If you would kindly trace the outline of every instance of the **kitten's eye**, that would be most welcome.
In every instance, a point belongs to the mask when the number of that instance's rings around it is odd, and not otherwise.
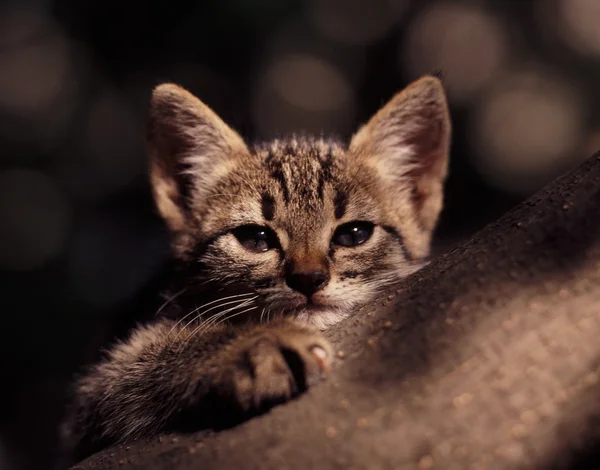
[[[339,246],[350,247],[355,247],[367,241],[372,235],[374,228],[374,223],[354,221],[342,225],[337,228],[332,238],[332,242]]]
[[[243,247],[250,251],[259,253],[264,252],[277,247],[278,243],[277,237],[273,231],[267,227],[256,225],[246,225],[235,228],[232,232]]]

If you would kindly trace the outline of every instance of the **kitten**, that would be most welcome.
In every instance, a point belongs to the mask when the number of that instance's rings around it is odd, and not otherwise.
[[[444,90],[436,77],[423,77],[398,94],[353,136],[349,145],[326,139],[292,138],[250,147],[202,102],[188,92],[172,84],[159,85],[152,94],[148,131],[150,173],[156,205],[171,233],[174,258],[178,262],[180,284],[173,286],[173,294],[154,320],[133,330],[125,341],[114,344],[103,361],[91,368],[76,384],[75,396],[63,429],[65,439],[83,455],[108,444],[165,431],[224,426],[294,397],[324,375],[332,359],[331,347],[318,331],[340,321],[389,285],[419,269],[428,255],[431,235],[441,209],[448,162],[450,124]]]

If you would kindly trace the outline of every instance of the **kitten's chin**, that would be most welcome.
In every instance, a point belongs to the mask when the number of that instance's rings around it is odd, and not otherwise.
[[[307,306],[296,313],[295,320],[299,322],[313,326],[321,330],[325,330],[329,327],[334,325],[347,317],[347,313],[343,310],[326,307]]]

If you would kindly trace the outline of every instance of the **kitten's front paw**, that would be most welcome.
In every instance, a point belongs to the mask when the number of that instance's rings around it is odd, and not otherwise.
[[[329,344],[318,331],[308,327],[286,322],[269,324],[238,340],[230,351],[230,364],[221,385],[227,384],[237,405],[245,412],[253,412],[263,410],[285,401],[304,391],[325,376],[331,364],[332,350]]]

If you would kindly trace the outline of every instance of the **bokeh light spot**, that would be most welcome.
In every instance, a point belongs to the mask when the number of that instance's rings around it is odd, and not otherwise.
[[[436,70],[441,70],[444,76],[444,81],[450,95],[455,100],[467,100],[482,89],[500,70],[507,55],[507,44],[506,33],[497,19],[479,8],[455,3],[437,3],[422,12],[412,25],[406,42],[401,49],[401,60],[411,76],[418,76],[430,73]]]
[[[351,91],[338,71],[325,62],[309,56],[299,57],[286,58],[278,62],[269,70],[268,79],[276,92],[294,106],[301,107],[314,111],[325,111],[341,107],[347,101]]]
[[[350,84],[346,78],[336,67],[322,59],[308,55],[291,55],[276,60],[268,67],[263,76],[258,82],[254,98],[254,112],[257,125],[262,132],[270,135],[295,131],[319,132],[340,132],[352,119],[354,111],[354,94]]]
[[[145,161],[142,157],[141,145],[143,133],[133,112],[117,95],[109,92],[103,92],[96,100],[90,110],[85,133],[86,154],[94,166],[100,173],[107,186],[118,186],[127,182],[144,169]]]
[[[3,118],[0,122],[0,135],[14,141],[35,142],[38,147],[44,147],[60,138],[66,130],[68,120],[71,115],[82,78],[81,71],[76,71],[73,45],[59,27],[45,11],[24,7],[6,9],[0,17],[0,43],[6,46],[0,55],[0,111]]]
[[[558,16],[561,26],[560,31],[564,41],[581,53],[595,55],[600,55],[600,2],[597,0],[558,0]]]
[[[52,179],[42,173],[28,170],[8,170],[0,174],[0,265],[1,269],[24,271],[38,268],[58,255],[62,250],[68,234],[70,222],[68,202]]]
[[[510,192],[527,193],[536,189],[572,163],[571,159],[580,142],[583,128],[581,103],[574,89],[562,81],[542,71],[528,71],[507,76],[499,80],[498,86],[493,88],[489,96],[476,111],[472,119],[472,128],[477,158],[474,163],[490,183]]]
[[[593,131],[588,135],[584,145],[584,155],[591,155],[600,152],[600,129],[595,129],[597,130]]]
[[[14,43],[10,49],[0,54],[0,107],[19,113],[36,112],[52,103],[61,89],[61,83],[69,68],[68,43],[54,24],[34,10],[10,9],[0,23],[0,43]]]
[[[325,35],[339,42],[353,45],[369,43],[382,38],[389,32],[404,12],[407,5],[407,0],[313,0],[310,5],[310,14],[316,27]]]
[[[85,118],[82,122],[82,130],[78,135],[78,145],[70,160],[60,166],[59,173],[65,184],[76,197],[86,199],[100,199],[124,187],[135,177],[145,171],[146,163],[143,147],[143,131],[141,125],[143,121],[121,97],[118,93],[105,89],[100,92],[91,102]]]

